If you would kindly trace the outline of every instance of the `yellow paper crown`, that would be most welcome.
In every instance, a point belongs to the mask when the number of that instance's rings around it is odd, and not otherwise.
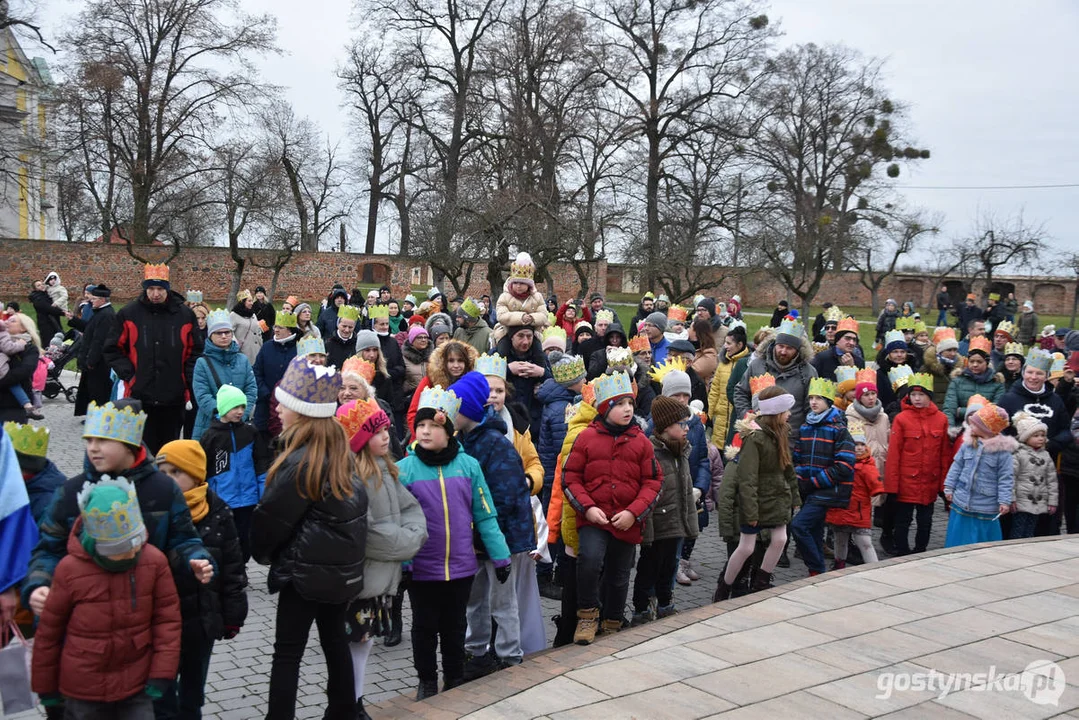
[[[613,311],[606,309],[602,309],[597,312],[594,319],[597,324],[605,321],[609,324],[614,321],[614,315]]]
[[[169,268],[165,263],[159,264],[146,264],[144,268],[144,280],[169,282]]]
[[[896,319],[895,326],[896,329],[902,331],[913,331],[915,321],[913,317],[900,317]]]
[[[579,378],[583,379],[586,373],[585,365],[583,358],[576,356],[564,356],[562,360],[552,366],[552,374],[555,381],[560,384],[574,381]]]
[[[1056,352],[1052,356],[1052,363],[1049,372],[1049,377],[1051,380],[1061,378],[1064,374],[1066,363],[1066,359],[1063,353]]]
[[[297,328],[297,317],[291,312],[283,310],[275,312],[275,325],[287,328]]]
[[[519,280],[532,281],[535,271],[535,265],[530,255],[526,252],[520,252],[510,267],[510,281]]]
[[[482,309],[473,298],[469,297],[461,304],[460,309],[464,314],[471,318],[479,318],[482,314]]]
[[[923,333],[928,334],[928,330],[927,326],[925,322],[921,320],[916,320],[913,325],[913,330],[916,335]]]
[[[355,305],[343,305],[337,309],[337,320],[351,320],[354,322],[360,319],[360,312]]]
[[[865,425],[863,421],[858,418],[852,417],[847,417],[847,429],[852,439],[856,443],[866,443]]]
[[[82,434],[82,438],[97,438],[117,441],[140,448],[147,414],[140,412],[136,413],[130,405],[118,410],[113,403],[109,402],[102,406],[97,405],[96,402],[90,402]]]
[[[368,317],[372,320],[384,318],[389,318],[389,309],[388,305],[381,305],[377,304],[368,308]],[[340,310],[339,312],[339,318],[341,315]]]
[[[358,355],[354,355],[343,362],[341,370],[342,375],[355,375],[363,378],[369,383],[373,382],[376,372],[376,368],[374,364]]]
[[[1025,356],[1024,346],[1020,343],[1014,342],[1009,342],[1005,344],[1004,353],[1005,356],[1014,355],[1021,357],[1021,358]]]
[[[662,384],[663,378],[673,371],[680,371],[685,372],[686,366],[686,361],[681,357],[676,358],[669,358],[663,363],[650,370],[649,375],[652,380]]]
[[[907,385],[910,389],[916,387],[924,390],[931,395],[933,391],[934,384],[934,380],[932,375],[928,373],[913,373],[907,380]]]
[[[1016,326],[1010,321],[1005,320],[998,324],[994,332],[994,334],[1000,333],[1006,335],[1009,340],[1014,339],[1016,331]]]
[[[837,306],[834,305],[824,311],[823,316],[826,322],[834,322],[838,323],[843,317],[842,310]]]
[[[775,377],[769,373],[763,373],[761,375],[750,377],[749,382],[751,393],[751,395],[758,395],[764,388],[775,386]]]
[[[834,401],[836,394],[836,382],[825,378],[815,377],[810,380],[807,396],[819,396]]]
[[[3,424],[4,430],[9,436],[16,451],[22,454],[37,457],[46,457],[49,443],[49,430],[45,427],[37,427],[26,424],[21,424],[9,421]]]

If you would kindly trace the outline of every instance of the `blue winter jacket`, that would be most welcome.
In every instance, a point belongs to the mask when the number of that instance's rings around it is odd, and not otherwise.
[[[544,404],[538,435],[537,451],[544,470],[544,487],[552,487],[557,460],[567,431],[566,407],[575,401],[575,394],[557,383],[552,377],[543,382],[537,393],[537,399]]]
[[[952,494],[952,501],[955,506],[967,512],[996,515],[1001,504],[1010,504],[1013,499],[1013,487],[1014,477],[1013,454],[1018,447],[1017,439],[1003,434],[979,441],[977,445],[972,445],[968,430],[964,436],[959,450],[955,456],[944,483],[944,492]]]
[[[228,384],[238,388],[244,392],[247,398],[247,404],[244,414],[244,421],[249,419],[255,408],[258,398],[257,383],[251,366],[245,355],[240,351],[237,343],[234,340],[226,350],[207,342],[202,355],[195,364],[192,385],[198,408],[192,439],[199,440],[217,414],[216,396],[221,385]],[[214,366],[211,372],[210,363]]]
[[[512,553],[530,552],[536,548],[536,537],[534,529],[530,495],[530,483],[525,475],[522,462],[512,443],[506,436],[507,426],[500,416],[489,407],[487,414],[479,424],[467,432],[460,434],[460,440],[464,451],[479,462],[494,502],[499,526]]]
[[[808,417],[800,429],[798,442],[794,456],[795,470],[803,499],[810,497],[829,507],[848,507],[853,489],[855,452],[854,443],[846,427],[846,415],[833,405],[817,423],[810,422]]]
[[[45,468],[25,482],[32,514],[35,524],[40,524],[46,511],[56,492],[68,479],[51,460],[46,460]]]
[[[272,461],[270,451],[257,429],[250,423],[227,423],[216,418],[199,440],[207,457],[207,481],[211,489],[231,508],[255,506],[262,497],[267,471]]]
[[[252,368],[257,388],[257,403],[252,419],[258,429],[268,432],[270,397],[275,387],[282,377],[289,363],[296,355],[296,337],[284,342],[274,340],[264,343],[257,356]]]

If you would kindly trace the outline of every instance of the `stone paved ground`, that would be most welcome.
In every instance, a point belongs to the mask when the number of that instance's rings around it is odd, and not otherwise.
[[[248,568],[250,580],[248,618],[241,634],[234,639],[217,643],[210,668],[204,718],[227,720],[260,717],[265,713],[277,602],[266,590],[266,570],[252,562]],[[371,703],[386,702],[402,694],[414,693],[415,681],[408,635],[408,606],[406,597],[405,640],[396,648],[386,648],[377,643],[368,664],[366,700]],[[45,423],[51,430],[50,457],[69,476],[81,471],[83,454],[80,438],[81,425],[71,414],[72,406],[61,397],[45,402]],[[709,605],[718,574],[726,558],[725,548],[712,526],[704,530],[693,555],[702,578],[690,587],[676,586],[675,601],[677,607],[683,610]],[[325,666],[317,645],[317,632],[313,629],[302,669],[297,712],[297,718],[319,717],[322,712],[324,698]],[[942,506],[938,502],[929,549],[942,548],[946,519]],[[805,577],[804,564],[793,558],[790,570],[776,569],[776,585]],[[553,639],[554,627],[548,620],[558,612],[558,602],[542,599],[549,643]]]

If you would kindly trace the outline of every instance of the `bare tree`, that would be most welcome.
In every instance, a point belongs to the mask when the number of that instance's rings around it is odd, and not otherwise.
[[[983,210],[976,219],[971,234],[962,241],[970,249],[972,266],[974,270],[971,283],[980,276],[984,279],[982,296],[983,302],[990,293],[998,270],[1009,267],[1030,267],[1039,263],[1047,249],[1048,233],[1043,223],[1033,224],[1027,222],[1022,211],[1012,216],[1002,217],[989,210]]]
[[[873,316],[880,314],[879,289],[887,278],[895,274],[900,258],[916,251],[926,237],[939,233],[940,216],[928,218],[916,213],[908,216],[898,216],[890,222],[882,218],[877,219],[876,232],[869,233],[850,254],[854,269],[858,271],[860,283],[870,291]]]

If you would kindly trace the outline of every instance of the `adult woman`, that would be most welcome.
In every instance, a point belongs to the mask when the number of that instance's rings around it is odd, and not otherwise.
[[[716,345],[716,338],[710,322],[700,319],[692,323],[691,329],[696,338],[697,344],[696,353],[690,366],[706,386],[710,386],[711,381],[718,365],[718,357]],[[726,335],[726,327],[723,334]]]
[[[237,295],[237,301],[233,308],[230,316],[235,340],[240,350],[249,362],[253,364],[263,343],[262,336],[262,331],[254,311],[254,300],[250,290],[241,290]]]
[[[267,474],[266,490],[252,518],[252,553],[257,562],[270,566],[268,581],[270,592],[279,594],[267,718],[273,720],[294,718],[300,665],[312,622],[316,623],[326,664],[328,704],[324,715],[329,718],[355,718],[354,680],[346,626],[349,606],[362,589],[368,501],[364,486],[357,477],[357,464],[344,429],[333,419],[341,376],[332,368],[311,366],[305,358],[294,358],[275,392],[283,428],[281,452]]]
[[[406,373],[402,388],[404,392],[410,399],[427,373],[427,365],[432,353],[430,338],[426,330],[420,325],[414,325],[408,332],[406,341],[402,349],[402,353]]]
[[[342,386],[337,399],[340,406],[353,401],[375,400],[380,407],[391,419],[391,426],[390,451],[392,459],[397,460],[405,456],[404,447],[399,439],[401,435],[400,429],[393,427],[392,422],[393,415],[390,403],[386,399],[380,398],[371,383],[377,375],[376,366],[359,355],[355,355],[344,362],[341,369]]]
[[[728,385],[735,368],[741,360],[750,354],[744,325],[739,324],[731,327],[724,339],[722,353],[718,360],[709,391],[708,413],[713,422],[712,443],[722,451],[725,447],[729,430],[733,425],[731,418],[733,403],[728,392]],[[743,372],[747,364],[743,363],[741,367]]]
[[[190,306],[196,318],[197,323],[195,329],[199,341],[205,344],[207,337],[207,318],[210,312],[209,308],[202,302],[195,302]],[[183,438],[192,438],[199,408],[197,398],[192,394],[191,401],[192,405],[190,409],[185,411],[185,415],[183,433]]]
[[[39,280],[34,282],[29,298],[37,315],[37,321],[41,335],[48,343],[58,332],[62,332],[61,318],[66,315],[63,309],[53,304],[53,300],[48,293],[45,283]]]
[[[393,406],[394,400],[392,381],[387,368],[387,364],[377,336],[372,330],[362,330],[356,334],[356,355],[372,365],[375,369],[373,378],[368,378],[368,381],[379,397]]]
[[[235,339],[229,317],[222,309],[211,313],[207,322],[209,342],[205,344],[203,354],[196,362],[193,374],[192,386],[199,408],[191,438],[198,441],[209,426],[216,413],[216,396],[222,385],[230,385],[243,391],[247,398],[244,420],[248,420],[255,409],[258,399],[258,388],[253,370]]]
[[[320,329],[312,320],[312,311],[309,303],[299,303],[295,308],[295,313],[297,321],[297,331],[298,339],[304,337],[309,337],[321,338],[322,336]]]
[[[592,352],[591,357],[585,358],[587,365],[587,377],[589,381],[605,373],[608,366],[607,348],[626,348],[628,344],[626,333],[618,320],[614,320],[608,326],[604,335],[604,346]]]
[[[0,381],[0,422],[13,421],[24,425],[28,420],[27,410],[15,398],[9,389],[17,385],[22,387],[28,397],[32,397],[32,378],[36,370],[41,351],[41,343],[36,324],[29,316],[21,313],[13,313],[6,322],[7,330],[12,337],[21,336],[27,340],[25,348],[21,353],[9,357],[9,366],[7,374]]]
[[[406,416],[407,430],[415,435],[415,416],[422,390],[437,385],[446,388],[466,373],[472,370],[479,355],[475,349],[464,343],[457,341],[450,341],[432,351],[427,364],[427,374],[420,382],[413,395]]]
[[[401,315],[400,306],[397,300],[391,299],[387,304],[389,313],[390,333],[395,334],[401,331],[407,319]]]

